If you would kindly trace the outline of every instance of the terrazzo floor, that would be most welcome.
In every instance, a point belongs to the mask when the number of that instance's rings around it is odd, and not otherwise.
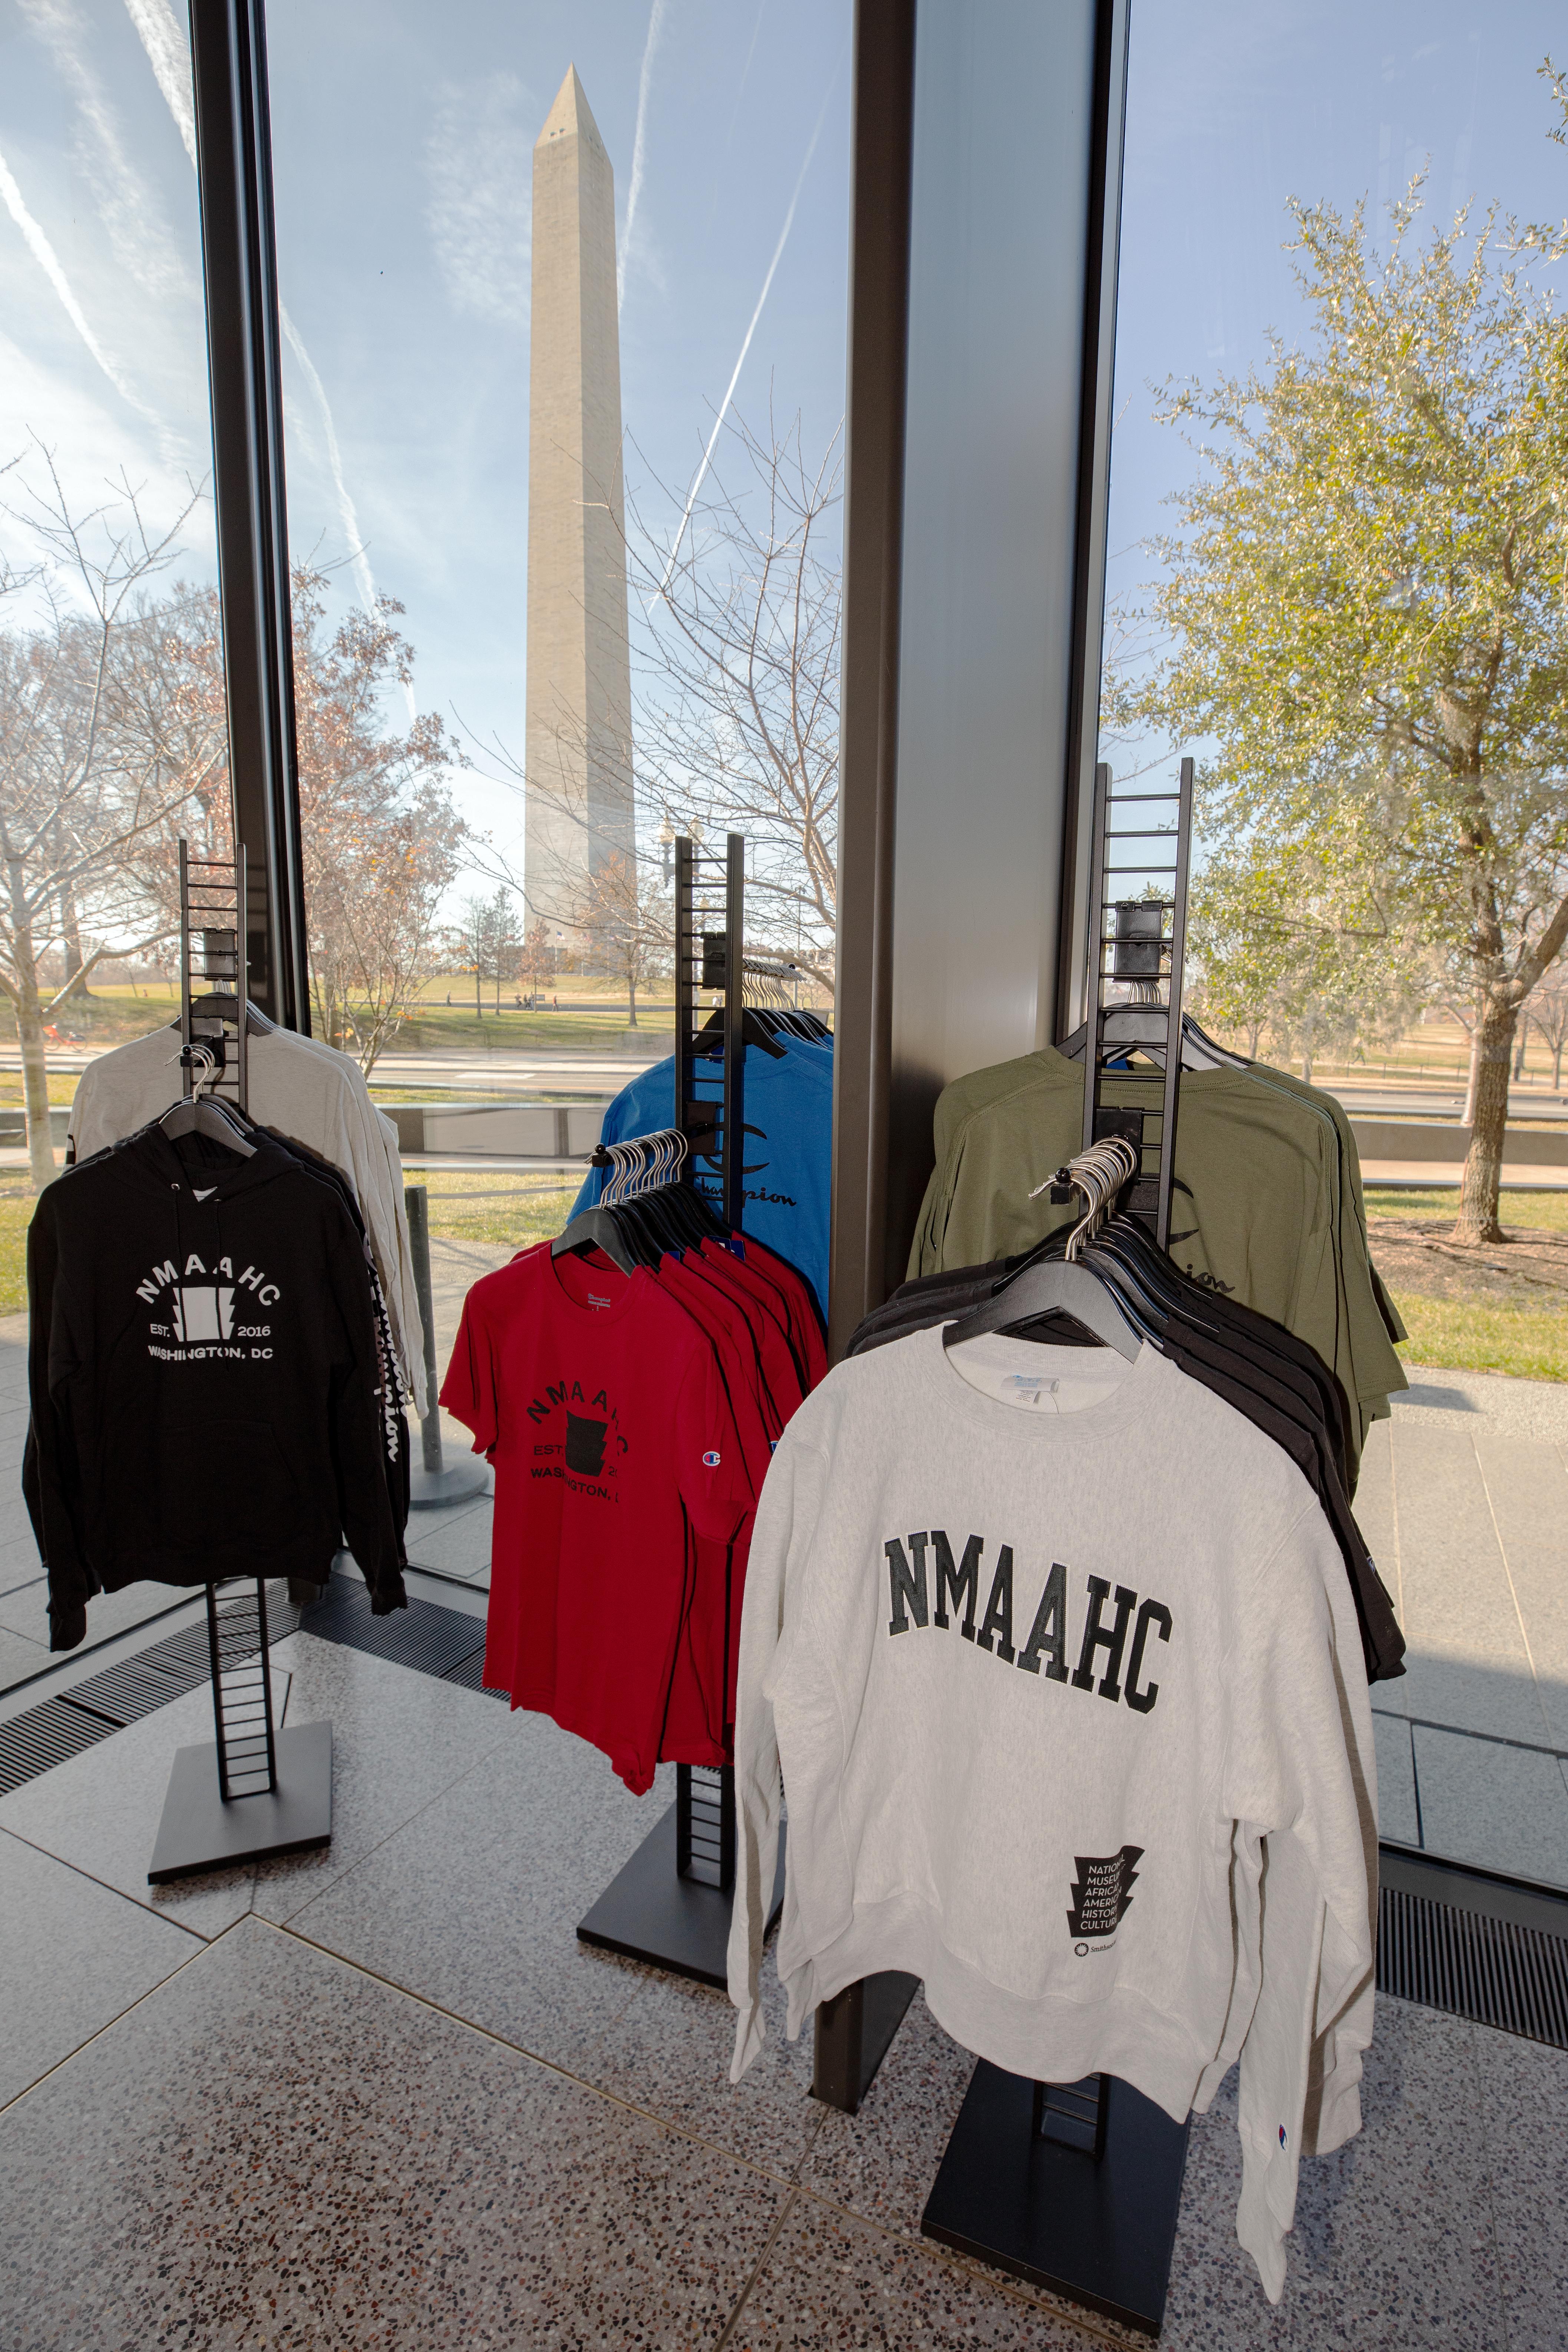
[[[721,1995],[579,1947],[574,1925],[650,1826],[665,1794],[633,1801],[596,1754],[547,1723],[440,1681],[299,1633],[274,1653],[290,1674],[286,1720],[331,1719],[336,1752],[334,1841],[326,1852],[153,1891],[144,1876],[174,1748],[200,1735],[208,1702],[193,1692],[0,1801],[0,2343],[10,2352],[408,2347],[1069,2347],[1140,2339],[920,2240],[918,2220],[972,2067],[916,2000],[858,2117],[809,2099],[809,2049],[773,2038],[738,2091],[726,2083],[732,2014]],[[1383,2001],[1368,2074],[1365,2130],[1342,2155],[1305,2168],[1284,2301],[1271,2309],[1234,2236],[1238,2161],[1231,2087],[1194,2126],[1163,2342],[1177,2348],[1480,2347],[1534,2352],[1568,2344],[1568,2056],[1394,2000]]]

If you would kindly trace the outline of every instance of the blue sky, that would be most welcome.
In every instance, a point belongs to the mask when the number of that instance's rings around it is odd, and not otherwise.
[[[795,217],[736,391],[743,414],[803,412],[808,447],[824,446],[843,409],[847,256],[849,0],[272,0],[268,9],[293,548],[333,564],[339,600],[381,590],[405,604],[420,701],[521,750],[524,704],[530,173],[533,140],[568,65],[575,61],[614,163],[624,253],[623,400],[633,486],[658,477],[683,497],[735,364],[791,207]],[[1382,204],[1429,159],[1431,203],[1445,212],[1473,196],[1533,216],[1568,214],[1568,152],[1547,141],[1552,110],[1533,69],[1554,43],[1568,64],[1568,23],[1556,1],[1134,0],[1110,529],[1112,592],[1148,575],[1139,542],[1165,521],[1161,501],[1192,462],[1174,435],[1152,423],[1151,383],[1241,369],[1300,314],[1283,245],[1287,197]],[[0,459],[41,436],[79,507],[123,468],[163,520],[211,465],[183,8],[168,0],[0,0]],[[521,833],[519,803],[474,774],[457,780],[465,808],[504,845]],[[211,574],[210,517],[188,527],[189,573]]]
[[[1141,542],[1176,521],[1163,499],[1190,475],[1194,461],[1175,431],[1155,422],[1153,389],[1171,377],[1210,383],[1262,359],[1271,327],[1290,341],[1303,331],[1302,307],[1286,252],[1288,199],[1327,200],[1347,212],[1364,196],[1386,250],[1386,205],[1419,170],[1428,172],[1427,205],[1446,222],[1468,201],[1477,218],[1492,202],[1523,218],[1562,220],[1568,212],[1568,152],[1546,135],[1560,117],[1535,69],[1548,52],[1568,68],[1568,17],[1558,0],[1509,0],[1506,6],[1445,0],[1133,0],[1117,348],[1109,565],[1110,595],[1131,595],[1152,571]]]
[[[824,446],[840,422],[844,401],[849,113],[849,0],[534,0],[527,8],[468,0],[270,0],[268,23],[292,551],[332,565],[339,604],[379,591],[405,604],[419,703],[523,750],[530,196],[532,145],[568,65],[575,62],[615,167],[624,265],[622,373],[629,480],[661,520],[656,476],[684,500],[792,211],[794,216],[734,394],[748,419],[801,412],[808,448]],[[93,502],[122,466],[163,517],[211,466],[195,184],[180,122],[184,11],[163,0],[0,0],[0,458],[37,433],[56,449],[72,498]],[[504,847],[521,835],[521,803],[467,773],[453,780],[464,809]],[[189,530],[192,574],[211,574],[210,521]]]

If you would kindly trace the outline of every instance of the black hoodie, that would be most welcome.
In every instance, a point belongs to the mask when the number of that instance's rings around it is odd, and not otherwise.
[[[286,1151],[259,1134],[248,1159],[195,1133],[172,1142],[156,1123],[58,1178],[41,1193],[28,1234],[31,1422],[22,1483],[50,1587],[51,1649],[69,1649],[83,1638],[87,1599],[146,1578],[184,1587],[235,1576],[269,1575],[324,1583],[343,1537],[366,1577],[377,1614],[404,1604],[401,1545],[384,1470],[376,1340],[363,1245],[342,1202]]]

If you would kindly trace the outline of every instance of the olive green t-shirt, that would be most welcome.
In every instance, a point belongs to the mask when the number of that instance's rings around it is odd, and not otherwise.
[[[1222,1068],[1182,1073],[1170,1245],[1173,1259],[1191,1276],[1279,1321],[1315,1348],[1357,1404],[1363,1429],[1407,1382],[1379,1307],[1360,1213],[1359,1172],[1353,1139],[1328,1109],[1328,1099],[1271,1072]],[[910,1276],[994,1260],[1027,1250],[1081,1213],[1028,1195],[1082,1146],[1083,1072],[1079,1065],[1048,1048],[954,1081],[939,1098],[933,1121],[936,1159],[910,1253]],[[1103,1083],[1101,1101],[1147,1107],[1152,1090],[1110,1076]]]

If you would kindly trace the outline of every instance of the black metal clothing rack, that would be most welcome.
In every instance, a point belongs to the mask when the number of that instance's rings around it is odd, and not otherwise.
[[[264,1578],[256,1578],[253,1601],[218,1612],[216,1581],[205,1586],[215,1727],[215,1741],[181,1748],[176,1753],[148,1877],[151,1885],[327,1844],[331,1837],[332,1727],[322,1722],[280,1730],[275,1726]],[[192,859],[184,838],[178,844],[181,919],[181,1059],[185,1099],[200,1088],[247,1112],[249,1005],[247,987],[246,851],[240,845],[232,861]]]
[[[1102,2073],[1068,2085],[1031,2082],[979,2060],[921,2219],[922,2234],[1154,2336],[1162,2326],[1189,2131],[1127,2084]],[[1163,1248],[1169,1234],[1182,1042],[1182,1003],[1194,765],[1184,758],[1174,789],[1117,793],[1105,764],[1096,770],[1087,931],[1088,1006],[1084,1041],[1084,1147],[1111,1135],[1125,1135],[1140,1154],[1140,1173],[1128,1187],[1123,1205],[1148,1224]],[[918,1984],[913,1977],[891,1971],[848,1986],[816,2012],[813,2095],[852,2114],[868,2089]],[[1164,1064],[1151,1073],[1115,1066],[1135,1045],[1152,1048]],[[1106,1102],[1108,1076],[1121,1094],[1145,1088],[1147,1103]],[[1147,860],[1120,846],[1131,841],[1158,845]],[[1142,879],[1143,894],[1117,896],[1112,886]]]
[[[1110,1135],[1124,1135],[1142,1155],[1142,1174],[1131,1187],[1123,1207],[1149,1225],[1162,1249],[1168,1241],[1181,1061],[1183,989],[1194,761],[1183,759],[1176,785],[1163,791],[1115,792],[1109,765],[1096,768],[1088,915],[1088,1000],[1086,1019],[1083,1149]],[[1152,1070],[1112,1066],[1136,1045],[1157,1048],[1164,1066]],[[1173,853],[1169,859],[1140,858],[1119,845],[1132,841],[1155,842]],[[1138,877],[1146,887],[1140,897],[1120,897],[1107,886]],[[1133,1104],[1105,1102],[1106,1078],[1113,1074],[1120,1092],[1135,1096]],[[1138,815],[1129,825],[1120,823],[1121,813],[1137,808]],[[1145,822],[1145,811],[1163,810],[1162,822]],[[1125,992],[1114,1007],[1106,1001],[1112,988]]]
[[[676,1122],[688,1146],[684,1173],[734,1232],[742,1228],[744,1110],[743,943],[744,836],[730,834],[722,858],[684,835],[675,846]],[[735,1876],[736,1823],[732,1767],[678,1765],[677,1799],[577,1927],[580,1941],[721,1989],[727,1985],[727,1955]],[[704,1024],[700,999],[703,991],[723,996],[716,1029]],[[782,1906],[784,1865],[782,1841],[770,1920]]]

